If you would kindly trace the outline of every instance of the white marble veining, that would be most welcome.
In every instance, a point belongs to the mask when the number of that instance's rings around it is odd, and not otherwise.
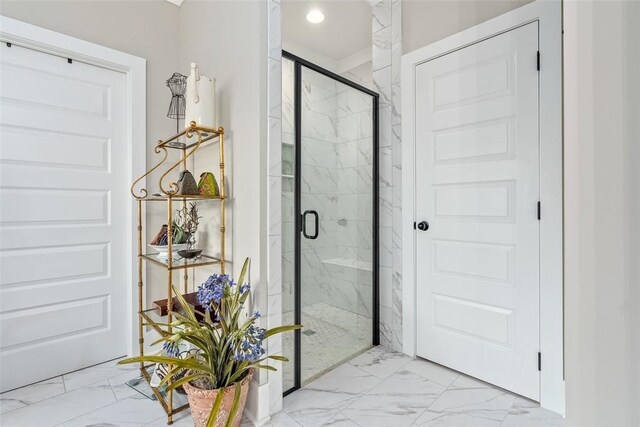
[[[398,65],[401,64],[402,48],[402,42],[394,42],[391,47],[391,54],[392,76],[392,84],[399,84],[401,81],[401,67]]]
[[[373,2],[372,9],[373,9],[372,18],[373,18],[372,25],[372,32],[375,33],[390,26],[392,17],[391,14],[391,0],[378,0]]]
[[[425,409],[429,407],[444,390],[443,386],[409,371],[400,369],[358,399],[342,413],[360,425],[374,427],[399,426],[410,426],[420,415]]]
[[[373,88],[380,94],[379,103],[379,141],[378,162],[380,227],[379,232],[379,246],[381,265],[379,283],[381,299],[380,316],[380,343],[389,347],[396,345],[396,349],[401,349],[401,345],[397,345],[398,340],[393,338],[395,334],[394,321],[394,309],[392,288],[393,250],[392,230],[393,224],[393,195],[394,189],[392,163],[394,142],[392,128],[393,116],[393,107],[392,86],[395,76],[394,58],[397,58],[399,44],[394,46],[394,39],[397,35],[399,30],[398,25],[402,21],[398,18],[399,2],[381,1],[372,4],[372,42]]]
[[[392,294],[392,303],[381,309],[380,323],[381,343],[397,350],[402,350],[402,292],[401,253],[402,249],[401,236],[401,193],[402,189],[401,176],[401,129],[400,93],[402,42],[402,0],[372,2],[372,39],[373,87],[380,93],[379,120],[380,143],[379,160],[381,227],[392,226],[392,236],[385,234],[380,236],[380,253],[386,255],[386,250],[391,250],[392,275],[385,274],[380,281],[381,290],[385,295]]]
[[[0,397],[0,414],[24,407],[61,394],[66,392],[62,377],[57,377],[1,394]]]
[[[563,418],[557,415],[541,408],[534,402],[520,397],[516,397],[512,406],[502,424],[502,427],[536,427],[540,426],[551,427],[561,427],[565,424]]]
[[[133,365],[116,365],[115,361],[110,361],[85,369],[80,370],[63,375],[64,384],[67,392],[100,382],[127,372],[133,372],[137,368]]]
[[[402,353],[391,351],[384,347],[379,346],[374,348],[350,361],[350,364],[363,370],[370,374],[382,379],[386,379],[409,363],[412,359]]]
[[[428,426],[458,427],[463,426],[538,426],[563,426],[563,417],[540,408],[538,404],[425,360],[412,358],[380,347],[376,347],[334,370],[285,398],[283,411],[288,417],[282,426],[319,426],[372,427],[405,426],[409,427]]]
[[[373,54],[372,56],[373,72],[382,69],[391,65],[391,50],[392,46],[391,41],[391,27],[389,26],[373,33],[372,42],[372,46]]]
[[[270,77],[268,83],[268,117],[271,117],[280,119],[282,109],[281,105],[282,93],[282,82],[281,78],[282,74],[282,65],[280,60],[272,58],[268,58],[268,74]]]
[[[79,427],[103,425],[107,419],[109,424],[119,426],[137,426],[147,424],[158,420],[159,408],[159,403],[143,397],[125,399],[60,424],[61,427]],[[166,418],[160,421],[166,424]]]
[[[282,42],[281,20],[282,18],[281,9],[281,5],[279,1],[269,1],[268,24],[268,34],[269,38],[268,43],[268,57],[278,60],[281,60]]]
[[[391,12],[391,26],[392,30],[391,39],[391,43],[398,43],[402,41],[402,7],[401,9],[402,1],[400,0],[393,0]]]
[[[267,136],[269,141],[268,148],[268,153],[269,175],[272,176],[280,176],[282,173],[282,144],[281,146],[282,132],[281,125],[282,121],[280,118],[268,117],[268,132]]]
[[[391,105],[391,65],[373,72],[373,79],[374,90],[379,93],[380,97],[379,102],[380,109]]]
[[[85,386],[69,392],[5,413],[0,416],[0,425],[7,427],[22,427],[26,426],[41,427],[53,426],[94,411],[116,402],[116,398],[107,380]],[[157,409],[162,410],[159,406]]]
[[[330,420],[324,423],[323,426],[340,427],[360,427],[356,423],[343,414],[338,414]]]
[[[315,427],[323,425],[339,414],[356,400],[360,396],[356,394],[343,393],[332,391],[319,390],[303,388],[285,397],[284,402],[285,412],[292,418],[301,425],[307,427]]]
[[[381,267],[389,268],[389,272],[391,272],[392,262],[392,230],[390,222],[388,225],[380,225],[379,230],[380,248],[379,257],[380,268]],[[391,211],[390,205],[388,209],[390,213]],[[390,304],[387,306],[391,306]],[[382,212],[382,205],[381,210]]]
[[[565,423],[561,416],[540,408],[538,404],[441,366],[421,359],[414,359],[382,347],[375,347],[313,381],[284,399],[283,411],[273,415],[265,425],[269,427],[303,427],[326,426],[356,427],[395,426],[431,426],[562,427]],[[14,398],[19,398],[23,406],[8,409],[0,417],[0,425],[8,427],[47,427],[54,426],[77,427],[161,427],[166,425],[166,417],[159,404],[128,388],[124,383],[138,375],[134,370],[123,371],[120,366],[110,371],[115,362],[108,363],[77,372],[76,378],[99,378],[113,373],[111,377],[64,392],[64,378],[60,377],[2,394],[0,398],[3,404]],[[189,410],[174,416],[174,426],[184,427],[193,425]],[[251,427],[252,423],[244,419],[241,427]],[[322,307],[316,307],[317,314],[322,312]]]

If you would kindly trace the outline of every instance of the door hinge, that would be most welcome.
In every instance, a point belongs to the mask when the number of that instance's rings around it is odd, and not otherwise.
[[[540,51],[537,51],[537,70],[539,71],[541,67],[540,64]]]
[[[541,371],[541,354],[542,353],[538,352],[538,371]]]
[[[541,203],[539,200],[537,203],[537,219],[540,220],[541,220]]]

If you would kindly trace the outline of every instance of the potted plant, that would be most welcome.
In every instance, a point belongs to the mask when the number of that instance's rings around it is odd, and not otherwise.
[[[212,274],[198,289],[197,302],[203,309],[203,321],[196,320],[196,310],[187,303],[179,292],[174,289],[182,313],[171,311],[174,319],[171,325],[155,323],[163,331],[162,336],[156,343],[162,343],[166,355],[139,356],[122,360],[119,364],[146,362],[166,364],[171,367],[159,385],[165,385],[172,381],[166,388],[170,390],[183,386],[187,393],[195,425],[199,427],[235,427],[239,426],[254,369],[277,370],[265,363],[269,359],[286,362],[286,357],[266,354],[263,344],[264,340],[276,334],[301,328],[299,325],[282,326],[266,330],[255,324],[261,315],[257,311],[243,319],[244,309],[251,292],[250,284],[244,282],[251,262],[248,257],[244,262],[237,284],[227,275]],[[186,343],[191,347],[190,351],[181,353],[178,349],[179,343]]]

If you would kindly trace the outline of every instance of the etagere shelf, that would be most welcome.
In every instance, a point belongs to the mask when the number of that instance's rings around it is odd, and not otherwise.
[[[131,193],[137,202],[138,290],[138,317],[139,347],[140,355],[144,355],[144,326],[151,326],[157,333],[162,334],[161,330],[151,322],[160,322],[167,325],[167,330],[171,332],[172,316],[171,312],[174,296],[174,271],[183,270],[183,291],[186,295],[189,291],[188,286],[189,270],[198,267],[219,265],[220,273],[224,274],[226,265],[225,247],[226,243],[225,208],[226,195],[225,188],[224,129],[220,127],[216,129],[197,125],[194,121],[185,130],[165,140],[158,141],[154,151],[163,156],[160,161],[132,184]],[[179,206],[184,207],[186,202],[207,201],[219,203],[220,227],[220,240],[219,257],[205,254],[193,259],[174,259],[172,248],[172,238],[167,239],[168,256],[166,260],[158,258],[155,253],[147,253],[143,251],[144,246],[143,214],[144,202],[164,202],[167,206],[167,235],[172,236],[172,228],[174,209]],[[187,169],[187,159],[192,159],[205,142],[212,140],[212,147],[218,146],[219,154],[219,196],[211,197],[178,194],[178,184],[170,181],[165,188],[165,181],[170,173],[176,172],[178,168]],[[167,271],[167,302],[166,315],[161,317],[155,308],[145,308],[144,276],[143,271],[146,262]],[[172,424],[174,415],[188,408],[188,403],[178,405],[174,405],[174,392],[149,386],[167,414],[167,424]],[[157,191],[150,195],[145,187],[136,191],[136,185],[156,170],[163,172],[159,180]],[[147,382],[152,381],[149,369],[154,367],[140,362],[140,372]],[[176,162],[167,162],[170,150],[178,150],[180,159]]]

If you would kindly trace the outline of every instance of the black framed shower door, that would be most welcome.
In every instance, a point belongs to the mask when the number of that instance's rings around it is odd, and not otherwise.
[[[287,59],[293,64],[293,212],[294,222],[293,321],[304,328],[293,333],[293,381],[285,381],[285,396],[324,372],[379,343],[379,268],[378,225],[379,220],[378,173],[378,147],[379,143],[378,116],[379,95],[371,90],[288,52],[283,51],[283,64]]]

